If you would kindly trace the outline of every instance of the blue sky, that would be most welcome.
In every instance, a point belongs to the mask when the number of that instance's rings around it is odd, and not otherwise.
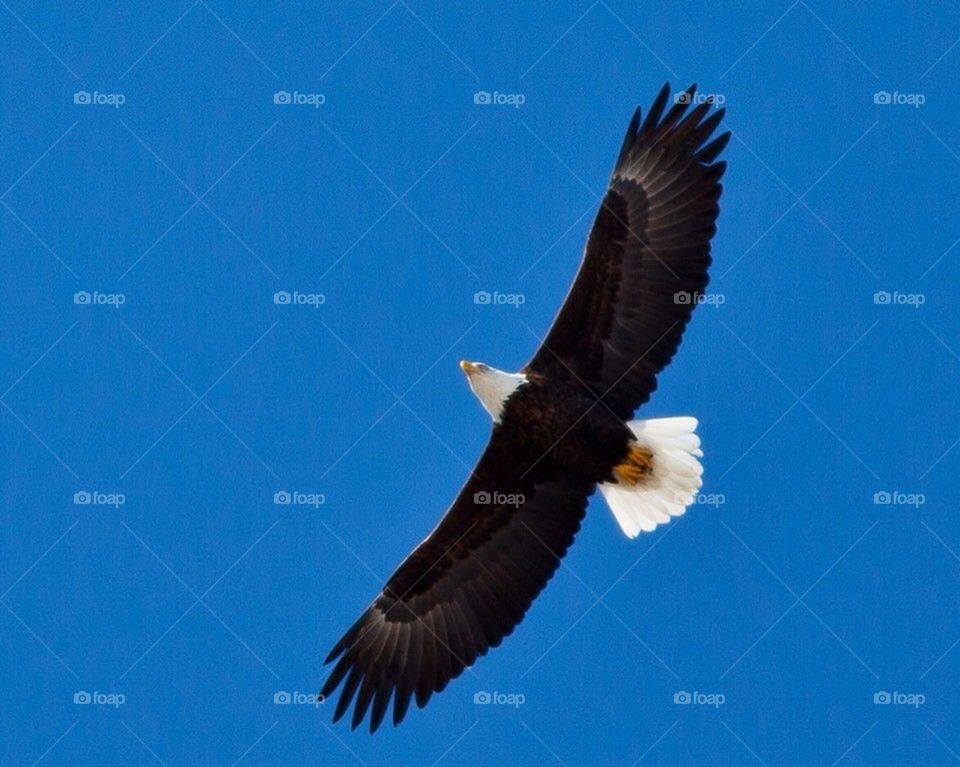
[[[157,3],[131,13],[124,4],[8,2],[0,8],[4,148],[0,156],[0,370],[0,640],[2,764],[392,764],[797,765],[953,764],[960,759],[960,530],[955,517],[960,457],[957,187],[960,183],[960,11],[896,2],[870,9],[817,2],[571,2],[463,7],[403,0],[304,10],[297,4]],[[570,284],[591,219],[634,105],[649,103],[664,80],[679,88],[693,81],[726,103],[731,140],[712,273],[713,304],[701,307],[645,415],[696,414],[701,420],[707,478],[700,504],[667,528],[628,542],[597,496],[570,556],[513,636],[397,729],[354,733],[304,698],[320,687],[324,654],[448,505],[486,441],[490,424],[455,364],[463,356],[513,370],[530,356]],[[478,290],[515,297],[508,305],[475,304]],[[476,91],[497,93],[510,103],[474,104]],[[482,690],[511,703],[474,704]],[[274,504],[284,490],[301,503]]]

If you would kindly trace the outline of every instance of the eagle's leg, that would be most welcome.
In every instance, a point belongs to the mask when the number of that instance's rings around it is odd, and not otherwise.
[[[612,471],[620,484],[632,487],[637,485],[645,478],[651,477],[654,471],[652,450],[639,444],[633,440],[629,446],[627,455],[621,462],[613,467]]]

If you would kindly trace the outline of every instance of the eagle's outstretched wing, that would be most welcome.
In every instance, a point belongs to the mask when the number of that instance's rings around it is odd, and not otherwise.
[[[528,370],[581,381],[613,411],[625,419],[656,390],[656,374],[667,365],[679,345],[685,327],[708,280],[707,273],[725,162],[714,162],[729,140],[729,132],[710,140],[724,113],[721,109],[708,116],[711,106],[709,98],[688,112],[688,106],[697,101],[695,85],[673,99],[674,105],[664,114],[670,98],[669,86],[665,84],[641,125],[639,108],[629,125],[611,180],[592,228],[579,272],[554,322],[538,351],[527,365]]]
[[[512,631],[556,570],[580,526],[594,484],[579,478],[557,474],[547,461],[519,463],[508,438],[498,425],[474,472],[436,528],[402,563],[375,599],[333,649],[325,662],[337,661],[320,694],[327,698],[344,682],[334,714],[335,722],[345,713],[356,695],[352,726],[357,728],[371,706],[370,731],[378,729],[393,696],[393,720],[396,725],[404,718],[413,695],[420,707]]]

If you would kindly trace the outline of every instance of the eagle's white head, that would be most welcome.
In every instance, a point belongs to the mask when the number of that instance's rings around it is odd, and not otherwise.
[[[505,402],[519,387],[527,381],[527,377],[521,373],[509,373],[482,363],[461,360],[459,364],[466,375],[471,389],[491,416],[495,422],[499,422]]]

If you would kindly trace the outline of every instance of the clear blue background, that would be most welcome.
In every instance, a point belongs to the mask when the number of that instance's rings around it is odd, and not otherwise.
[[[820,2],[574,2],[462,6],[408,0],[352,3],[305,11],[297,4],[8,2],[0,3],[3,150],[0,154],[0,466],[0,681],[0,762],[6,765],[370,764],[813,765],[954,764],[960,751],[960,528],[957,524],[960,334],[957,309],[960,161],[960,9],[894,1],[871,9]],[[701,307],[645,415],[697,414],[706,452],[706,501],[666,528],[628,542],[597,497],[571,555],[515,634],[401,726],[372,736],[330,723],[331,705],[274,704],[275,692],[313,694],[324,678],[320,660],[410,548],[433,527],[484,446],[490,425],[455,364],[462,356],[514,370],[532,354],[568,287],[631,109],[650,102],[664,80],[722,96],[733,132],[710,286],[721,305]],[[322,507],[273,504],[280,490],[324,494]],[[524,95],[522,107],[473,104],[477,90]],[[274,304],[276,290],[324,295],[322,307]],[[123,493],[123,506],[75,505],[75,492]],[[478,290],[523,295],[521,307],[475,305]],[[123,295],[122,307],[74,304],[76,291]],[[274,104],[275,91],[325,95],[323,106]],[[524,696],[521,707],[473,704],[482,690]],[[878,691],[924,695],[922,706],[873,703]],[[73,703],[79,691],[124,695],[122,706]],[[124,95],[123,105],[74,104],[75,92]],[[723,696],[722,706],[673,703],[679,691]],[[923,105],[874,103],[876,91],[922,95]],[[922,494],[923,505],[874,503],[875,493]],[[874,303],[877,291],[895,292],[923,305]]]

